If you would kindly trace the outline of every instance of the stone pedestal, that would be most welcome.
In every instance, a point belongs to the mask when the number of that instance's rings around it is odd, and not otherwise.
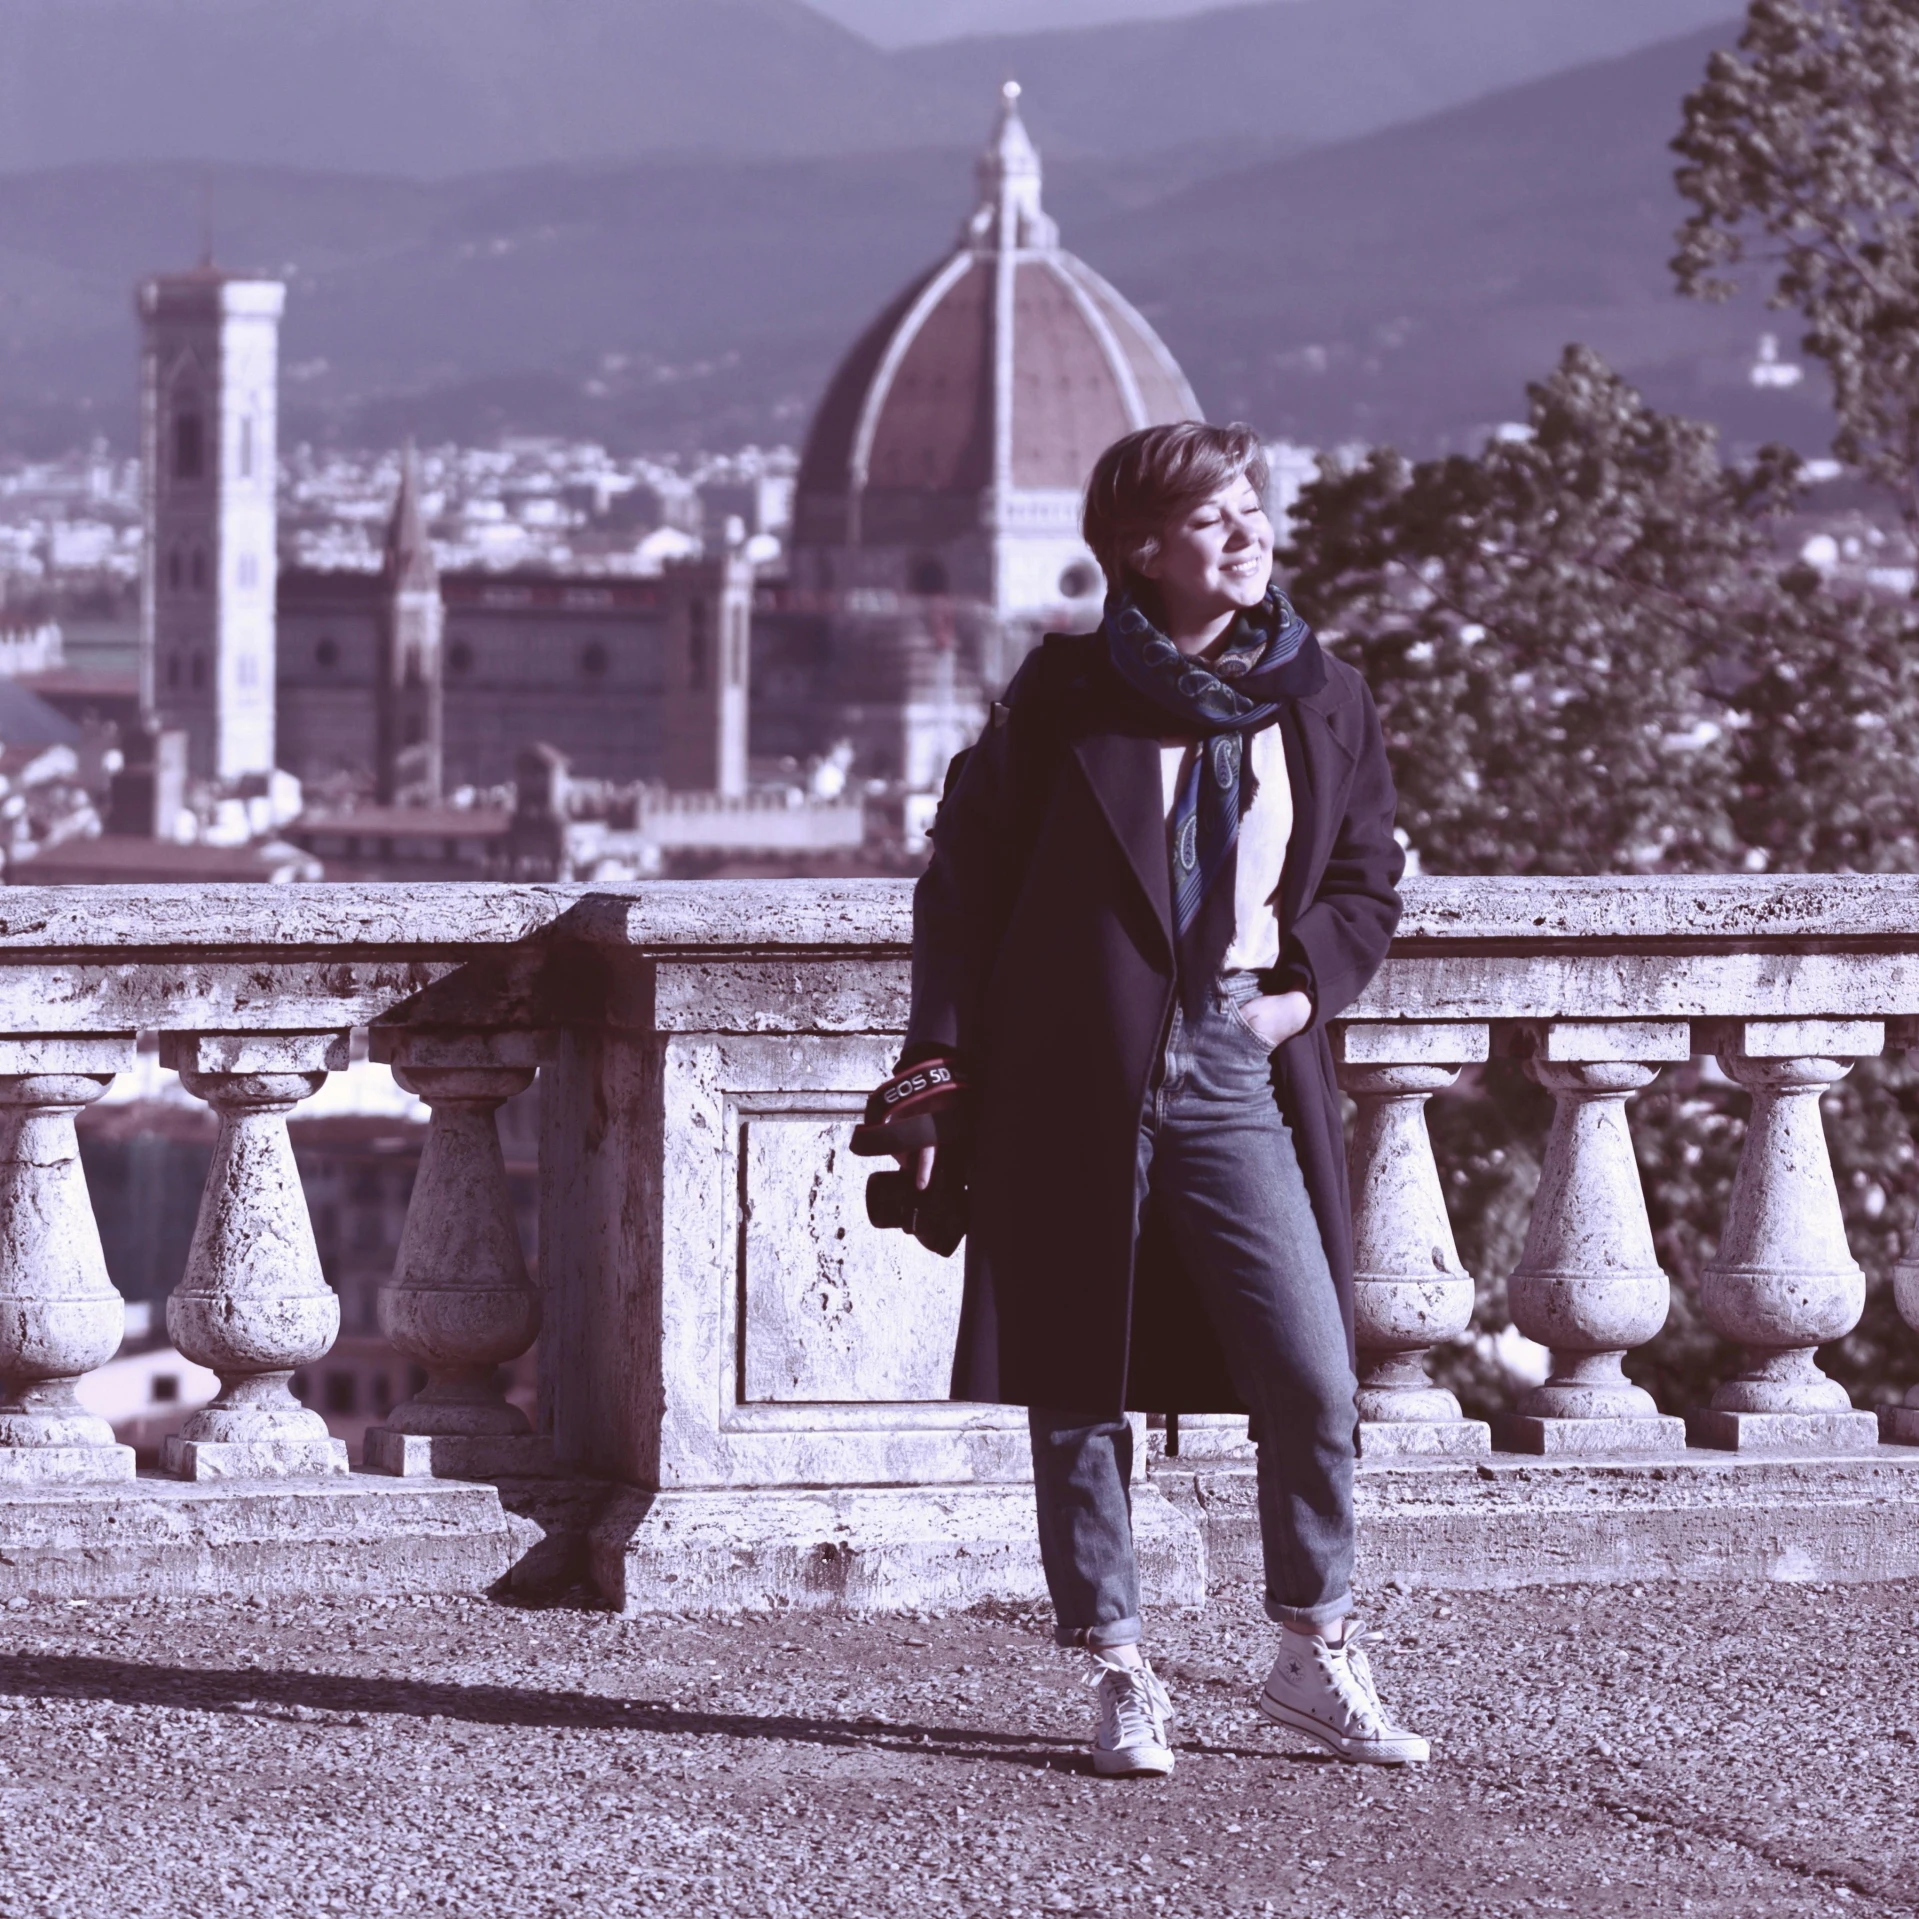
[[[1340,1086],[1355,1100],[1359,1115],[1348,1151],[1354,1234],[1355,1319],[1360,1363],[1358,1395],[1362,1452],[1368,1457],[1478,1454],[1490,1449],[1490,1429],[1482,1422],[1465,1420],[1455,1395],[1431,1383],[1423,1356],[1434,1345],[1461,1335],[1472,1321],[1475,1283],[1460,1263],[1425,1122],[1426,1100],[1455,1081],[1461,1065],[1488,1057],[1485,1026],[1394,1024],[1344,1026],[1334,1040]]]
[[[1718,1056],[1727,1074],[1752,1095],[1751,1116],[1719,1246],[1702,1279],[1701,1305],[1713,1329],[1743,1346],[1745,1365],[1689,1423],[1695,1443],[1738,1450],[1857,1451],[1878,1443],[1878,1420],[1854,1408],[1846,1391],[1818,1368],[1816,1348],[1853,1330],[1863,1309],[1866,1282],[1848,1247],[1818,1101],[1826,1089],[1849,1070],[1852,1059],[1882,1050],[1883,1025],[1868,1021],[1743,1021],[1722,1036]]]
[[[349,1062],[346,1033],[162,1035],[162,1062],[178,1069],[186,1090],[212,1104],[221,1121],[184,1276],[167,1303],[167,1329],[182,1354],[219,1374],[222,1391],[162,1449],[165,1469],[192,1480],[329,1475],[348,1471],[346,1445],[330,1435],[320,1415],[301,1406],[289,1390],[293,1371],[324,1356],[339,1332],[339,1303],[322,1273],[284,1115]]]
[[[948,1399],[963,1266],[866,1221],[862,1192],[872,1166],[847,1150],[866,1098],[896,1059],[908,968],[892,958],[798,965],[715,954],[641,961],[604,949],[605,1020],[563,1031],[542,1073],[541,1250],[545,1319],[537,1349],[562,1467],[632,1487],[619,1512],[596,1527],[590,1553],[596,1581],[623,1608],[784,1604],[872,1609],[955,1606],[1042,1593],[1024,1410]],[[1145,1484],[1136,1488],[1136,1526],[1169,1595],[1198,1598],[1204,1573],[1197,1533]]]
[[[1623,1354],[1657,1334],[1669,1309],[1669,1284],[1657,1261],[1626,1112],[1626,1099],[1656,1078],[1659,1063],[1690,1057],[1690,1028],[1681,1022],[1554,1022],[1540,1030],[1528,1069],[1556,1102],[1523,1256],[1508,1285],[1513,1324],[1553,1352],[1550,1377],[1493,1424],[1496,1443],[1514,1452],[1583,1457],[1674,1452],[1686,1443],[1683,1422],[1660,1414],[1650,1395],[1624,1377]]]
[[[541,1051],[540,1035],[524,1032],[467,1033],[374,1029],[372,1056],[392,1062],[398,1082],[430,1104],[432,1115],[392,1280],[379,1293],[380,1326],[397,1350],[427,1369],[427,1385],[366,1435],[365,1462],[369,1468],[408,1476],[432,1473],[453,1477],[531,1476],[554,1471],[552,1445],[505,1396],[499,1368],[528,1349],[540,1328],[540,1301],[526,1271],[495,1122],[499,1104],[531,1086]]]
[[[133,1035],[55,1035],[0,1039],[0,1487],[26,1487],[133,1479],[133,1450],[116,1442],[108,1422],[85,1411],[74,1391],[79,1378],[113,1357],[124,1335],[124,1307],[109,1279],[78,1150],[74,1117],[133,1062]]]
[[[619,1611],[838,1610],[876,1612],[919,1609],[958,1610],[988,1600],[1044,1603],[1047,1596],[1031,1487],[936,1487],[923,1488],[783,1488],[726,1492],[631,1492],[612,1502],[588,1536],[587,1560],[595,1588]],[[1207,1598],[1207,1568],[1199,1531],[1187,1511],[1171,1504],[1149,1480],[1132,1489],[1133,1530],[1144,1604],[1150,1608],[1201,1606]]]

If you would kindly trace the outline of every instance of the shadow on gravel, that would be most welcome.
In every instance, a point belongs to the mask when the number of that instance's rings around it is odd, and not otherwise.
[[[912,1756],[967,1758],[1062,1772],[1089,1770],[1078,1741],[864,1718],[848,1720],[693,1710],[593,1694],[336,1674],[159,1666],[92,1657],[0,1655],[0,1696],[105,1701],[128,1706],[226,1713],[317,1726],[363,1725],[372,1715],[502,1726],[536,1726],[583,1731],[639,1731],[651,1735],[771,1740]],[[1211,1754],[1237,1753],[1237,1749],[1208,1743]],[[1236,1756],[1271,1758],[1271,1751]]]

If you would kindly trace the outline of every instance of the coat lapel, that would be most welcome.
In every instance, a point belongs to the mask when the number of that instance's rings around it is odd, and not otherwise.
[[[1341,722],[1351,701],[1336,678],[1318,693],[1288,705],[1281,717],[1295,818],[1286,856],[1279,913],[1282,930],[1289,928],[1316,894],[1332,849],[1332,839],[1344,814],[1346,796],[1358,755],[1343,736]]]
[[[1073,749],[1097,802],[1146,895],[1164,935],[1169,955],[1173,946],[1170,876],[1158,744],[1154,739],[1102,731],[1075,740]]]
[[[1318,693],[1284,704],[1281,717],[1295,814],[1279,901],[1282,928],[1290,926],[1316,893],[1329,858],[1356,760],[1356,749],[1344,736],[1351,696],[1335,679]],[[1171,894],[1158,744],[1154,739],[1101,731],[1078,738],[1072,747],[1097,801],[1154,912],[1170,953],[1173,949]]]

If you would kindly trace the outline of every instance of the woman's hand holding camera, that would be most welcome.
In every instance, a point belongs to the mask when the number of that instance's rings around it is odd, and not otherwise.
[[[1272,1050],[1294,1037],[1309,1025],[1313,1016],[1313,1002],[1304,992],[1295,991],[1259,996],[1241,1003],[1239,1014],[1251,1030]]]
[[[970,1124],[970,1096],[964,1070],[955,1056],[924,1048],[914,1063],[903,1065],[871,1095],[850,1142],[852,1153],[864,1157],[892,1157],[901,1170],[873,1174],[866,1184],[868,1218],[875,1227],[906,1230],[937,1255],[950,1255],[966,1232],[965,1148]]]

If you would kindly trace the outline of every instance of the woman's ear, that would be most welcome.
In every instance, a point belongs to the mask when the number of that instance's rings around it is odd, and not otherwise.
[[[1160,542],[1154,538],[1130,555],[1126,563],[1129,570],[1145,579],[1156,581],[1163,577],[1164,568]]]

